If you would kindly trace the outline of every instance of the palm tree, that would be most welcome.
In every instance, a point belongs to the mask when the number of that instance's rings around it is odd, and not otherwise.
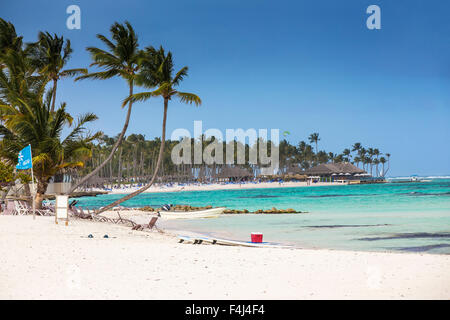
[[[385,175],[385,167],[386,159],[384,157],[380,157],[380,159],[379,160],[382,165],[382,177],[386,176]]]
[[[139,101],[145,101],[151,98],[158,97],[163,98],[164,105],[161,143],[157,162],[151,180],[148,184],[136,191],[102,208],[98,213],[105,211],[117,205],[138,195],[148,189],[154,182],[161,164],[164,152],[166,124],[167,116],[168,104],[170,100],[175,97],[179,98],[181,102],[189,104],[194,104],[198,106],[201,104],[201,100],[196,94],[178,91],[176,88],[188,74],[188,67],[183,67],[173,76],[174,71],[172,56],[170,51],[166,54],[162,46],[157,50],[151,46],[146,49],[146,58],[143,64],[143,69],[138,79],[139,84],[149,87],[159,86],[156,90],[134,94],[125,99],[124,104]]]
[[[16,164],[19,151],[30,144],[33,151],[33,169],[37,184],[35,203],[36,207],[40,208],[51,177],[58,173],[84,166],[85,160],[91,156],[91,142],[98,137],[100,133],[88,134],[85,125],[97,119],[94,114],[88,113],[79,117],[77,123],[73,126],[73,118],[67,111],[64,102],[56,112],[51,112],[51,91],[44,102],[40,96],[36,96],[32,99],[23,100],[20,104],[15,105],[6,104],[0,105],[0,112],[3,123],[0,127],[0,157],[7,160],[10,164]],[[73,127],[66,137],[62,138],[62,131],[67,127]]]
[[[18,52],[22,50],[23,38],[22,36],[17,36],[16,31],[14,26],[11,22],[7,22],[0,18],[0,55],[6,54],[6,51],[10,50]],[[0,68],[1,66],[1,60],[0,62]]]
[[[356,162],[356,166],[359,167],[359,163],[361,162],[361,158],[358,156],[356,156],[353,158],[354,162],[355,164]]]
[[[53,37],[49,32],[39,32],[38,37],[38,41],[29,45],[28,49],[30,53],[32,62],[36,67],[39,73],[45,77],[49,81],[53,81],[52,99],[50,112],[54,112],[55,107],[57,84],[58,80],[62,78],[75,76],[87,73],[87,69],[83,68],[62,70],[70,58],[70,56],[73,51],[69,40],[64,41],[63,36],[58,37],[55,33]]]
[[[376,175],[378,178],[379,174],[378,169],[378,164],[379,166],[380,160],[377,158],[376,157],[373,161],[373,163],[376,167],[375,166],[376,170]]]
[[[328,155],[329,160],[332,162],[334,162],[334,160],[337,155],[332,152],[329,152]]]
[[[309,137],[310,144],[311,143],[315,143],[316,147],[316,155],[318,152],[318,141],[320,141],[319,134],[320,133],[312,133]]]
[[[51,111],[53,90],[48,92],[44,101],[45,88],[48,81],[47,74],[40,73],[35,59],[36,55],[36,48],[31,45],[24,49],[21,37],[17,37],[14,26],[0,18],[0,158],[8,164],[13,166],[17,161],[17,153],[26,146],[31,145],[33,152],[33,169],[38,182],[36,202],[38,208],[40,206],[50,178],[56,174],[82,166],[91,153],[91,143],[99,134],[89,134],[84,126],[98,118],[93,113],[85,114],[78,119],[77,123],[73,126],[73,119],[65,110],[65,104],[56,112]],[[63,140],[61,132],[72,126],[72,130]]]
[[[372,167],[373,160],[372,162],[372,157],[368,156],[367,155],[364,159],[364,163],[368,166],[370,166],[370,174],[372,177],[372,171],[373,165]]]
[[[357,156],[353,158],[355,162],[357,167],[359,167],[359,162],[361,162],[361,156],[360,151],[362,147],[361,143],[357,142],[355,143],[354,143],[351,150],[352,152],[356,152]],[[359,160],[356,160],[357,159]]]
[[[362,147],[361,143],[358,142],[356,143],[352,146],[352,151],[354,151],[358,152]]]
[[[360,160],[362,163],[363,170],[366,170],[365,165],[366,165],[366,161],[365,160],[367,151],[366,150],[364,147],[361,147],[358,151],[358,155],[360,159]]]
[[[342,154],[344,154],[342,155],[346,157],[343,160],[346,162],[350,162],[351,153],[350,149],[346,148],[347,149],[344,149]]]
[[[94,47],[88,47],[87,50],[91,55],[93,62],[90,66],[96,66],[102,69],[102,71],[90,73],[79,77],[75,80],[88,79],[97,79],[104,80],[119,76],[125,80],[129,87],[129,96],[132,96],[137,73],[140,71],[143,54],[138,45],[138,38],[129,22],[125,22],[125,25],[115,22],[110,29],[112,41],[100,34],[96,36],[107,46],[109,50],[105,50]],[[72,193],[77,188],[99,172],[112,158],[116,150],[121,144],[129,124],[133,101],[130,99],[124,125],[122,130],[108,157],[98,166],[91,172],[85,176],[72,186],[68,193]]]
[[[371,160],[367,163],[370,165],[370,172],[372,176],[373,167],[373,163],[374,149],[372,148],[368,148],[367,153],[370,159]]]
[[[384,173],[385,174],[389,171],[390,167],[390,158],[391,154],[389,153],[384,154],[386,155],[387,159],[388,167]]]

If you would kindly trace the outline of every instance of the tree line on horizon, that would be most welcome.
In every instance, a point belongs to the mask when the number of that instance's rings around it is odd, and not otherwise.
[[[320,138],[318,133],[313,133],[308,138],[309,143],[301,141],[295,146],[285,139],[278,144],[279,150],[279,174],[288,173],[292,168],[307,169],[323,163],[341,163],[346,162],[351,163],[377,177],[385,176],[389,169],[390,153],[384,155],[376,148],[365,148],[359,143],[355,143],[338,154],[317,149]],[[161,141],[158,137],[148,140],[141,134],[131,134],[123,140],[122,145],[107,166],[103,167],[98,176],[109,183],[114,183],[118,185],[142,182],[146,181],[154,170]],[[204,179],[209,181],[214,179],[214,175],[220,172],[222,168],[228,166],[225,162],[225,156],[227,143],[222,142],[222,146],[224,158],[221,164],[208,165],[204,163],[200,164],[194,164],[194,156],[192,151],[190,163],[174,164],[171,159],[172,150],[180,142],[167,140],[160,171],[160,177],[169,180],[199,180]],[[85,168],[80,171],[81,176],[95,168],[108,156],[118,137],[110,137],[104,134],[93,147],[93,157],[87,161]],[[256,147],[247,143],[243,145],[239,141],[234,141],[234,162],[237,163],[237,156],[238,144],[241,144],[245,154],[245,163],[237,166],[247,169],[255,177],[261,173],[262,164],[253,165],[249,160],[250,149]],[[190,138],[191,150],[194,150],[196,144],[202,144],[202,151],[215,138],[202,135],[196,139]],[[268,140],[268,153],[270,153],[272,142]]]
[[[9,187],[20,175],[14,171],[19,151],[30,144],[33,152],[33,169],[37,187],[35,201],[36,207],[40,208],[49,183],[59,175],[65,174],[79,177],[66,194],[71,193],[95,177],[117,176],[120,180],[138,176],[145,177],[141,188],[102,208],[98,213],[105,211],[145,191],[155,182],[160,170],[166,175],[182,169],[170,164],[170,152],[176,142],[166,140],[167,109],[171,100],[177,99],[186,104],[201,105],[201,100],[196,94],[177,90],[188,74],[187,65],[175,72],[172,53],[162,47],[156,48],[152,46],[140,47],[137,35],[130,23],[115,23],[109,28],[109,36],[96,34],[103,48],[91,46],[86,48],[93,62],[87,67],[67,69],[66,66],[73,52],[70,41],[61,36],[47,32],[39,32],[36,42],[25,43],[22,36],[17,35],[14,25],[0,18],[0,158],[3,163],[1,176],[9,180]],[[56,105],[59,81],[72,77],[75,81],[88,80],[104,80],[119,78],[126,82],[128,89],[122,101],[118,101],[117,105],[126,110],[122,131],[112,139],[100,131],[90,132],[87,126],[99,118],[93,113],[72,116],[67,110],[66,102]],[[147,141],[142,135],[126,135],[134,103],[160,98],[163,102],[162,137]],[[320,163],[350,160],[351,152],[336,155],[318,150],[319,135],[310,137],[310,142],[315,144],[316,153],[310,144],[302,142],[296,147],[284,140],[280,144],[280,160],[285,165],[297,162],[302,168]],[[372,170],[373,165],[384,164],[377,149],[363,149],[359,143],[358,155],[352,159],[357,165],[361,164]],[[147,91],[134,93],[139,86]],[[22,182],[27,180],[21,172]],[[185,172],[190,168],[183,167]]]

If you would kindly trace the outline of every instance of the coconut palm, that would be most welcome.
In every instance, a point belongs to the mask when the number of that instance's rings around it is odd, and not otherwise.
[[[124,24],[120,24],[116,22],[111,26],[110,31],[112,40],[98,33],[97,37],[109,49],[105,50],[94,47],[88,47],[87,50],[91,55],[93,62],[90,66],[95,66],[101,69],[101,71],[90,73],[79,77],[75,80],[88,79],[95,79],[104,80],[119,76],[127,82],[129,89],[129,96],[133,95],[136,76],[141,67],[141,62],[143,54],[139,48],[137,35],[128,21]],[[121,132],[108,157],[106,157],[102,163],[72,186],[68,193],[69,194],[99,172],[112,158],[116,150],[121,144],[129,124],[133,101],[131,99],[128,103],[128,109],[124,125]]]
[[[361,147],[358,151],[358,155],[360,159],[360,160],[362,163],[362,169],[365,170],[366,170],[365,165],[366,165],[366,161],[365,160],[367,151],[366,150],[364,147]]]
[[[21,100],[25,99],[32,98],[36,95],[43,96],[45,89],[45,80],[40,76],[35,74],[35,69],[26,53],[22,50],[16,51],[10,49],[0,56],[0,62],[2,66],[0,69],[0,104],[5,104],[14,105],[19,104]]]
[[[199,107],[201,100],[196,94],[178,91],[177,88],[188,73],[188,67],[182,67],[174,76],[174,69],[171,51],[166,54],[163,48],[156,49],[149,46],[146,50],[146,58],[143,64],[143,68],[138,78],[138,83],[143,86],[152,87],[158,86],[156,90],[134,94],[125,99],[124,104],[141,101],[145,101],[151,98],[159,97],[163,99],[164,107],[163,114],[161,144],[157,161],[151,180],[148,184],[136,191],[102,208],[98,213],[102,212],[136,196],[148,189],[154,183],[160,167],[164,152],[166,125],[168,105],[170,100],[177,98],[182,102],[189,104],[194,104]]]
[[[0,55],[5,54],[7,50],[10,50],[18,52],[22,49],[23,40],[23,36],[17,36],[16,31],[14,26],[11,22],[7,22],[0,18]],[[1,66],[1,60],[0,62],[0,68]]]
[[[376,175],[377,177],[379,176],[378,165],[380,164],[380,160],[377,158],[376,157],[373,161],[373,163],[375,166],[376,171]]]
[[[352,146],[352,151],[354,151],[358,152],[362,147],[361,143],[358,142],[356,143]]]
[[[346,162],[350,162],[351,153],[350,149],[347,148],[343,150],[342,155],[346,157],[342,159]]]
[[[37,184],[35,203],[37,209],[41,207],[44,195],[50,180],[55,174],[83,166],[85,160],[91,156],[91,142],[98,137],[99,133],[89,134],[85,128],[86,124],[97,119],[94,114],[88,113],[79,117],[75,124],[71,115],[67,113],[65,103],[55,112],[51,112],[51,95],[50,92],[44,102],[38,94],[32,99],[22,100],[20,104],[15,105],[5,104],[0,105],[1,117],[3,122],[0,126],[0,157],[7,160],[11,165],[16,163],[19,151],[30,144],[33,152],[33,169]],[[61,132],[68,127],[72,129],[64,139]]]
[[[380,159],[379,160],[382,165],[382,177],[386,176],[385,175],[385,167],[386,159],[384,157],[380,157]]]
[[[388,167],[384,173],[385,174],[389,171],[390,167],[390,160],[391,154],[389,153],[385,153],[386,157],[387,157],[387,161]]]
[[[376,155],[378,159],[377,153],[378,155],[380,154],[378,149],[374,148],[368,148],[368,152],[367,150],[368,156],[369,156],[371,161],[370,162],[370,172],[372,176],[373,168],[374,163],[375,165],[374,158]]]
[[[38,37],[38,41],[35,43],[29,44],[28,49],[31,56],[32,63],[35,65],[39,73],[45,77],[47,81],[52,81],[53,83],[51,108],[50,111],[54,113],[57,87],[58,80],[67,77],[72,77],[87,73],[87,69],[83,68],[73,69],[63,69],[70,58],[72,51],[70,40],[64,41],[64,36],[58,37],[55,33],[53,36],[47,32],[39,32]]]
[[[359,167],[359,163],[361,162],[361,158],[358,156],[356,156],[353,158],[354,162],[355,164],[356,162],[356,166]]]
[[[372,177],[372,171],[373,165],[372,167],[373,161],[371,156],[366,156],[364,160],[364,161],[367,166],[368,169],[370,165],[370,174]]]
[[[316,149],[316,155],[318,151],[318,141],[320,141],[319,134],[320,133],[312,133],[309,137],[310,144],[311,143],[315,143]]]

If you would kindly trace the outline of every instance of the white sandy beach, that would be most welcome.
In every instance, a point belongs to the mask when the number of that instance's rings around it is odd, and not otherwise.
[[[323,250],[230,247],[226,246],[179,244],[173,235],[152,232],[132,231],[129,227],[71,219],[68,228],[62,224],[55,225],[53,217],[37,217],[35,221],[31,216],[0,216],[0,299],[337,299],[450,299],[450,255],[351,252]],[[94,234],[94,239],[85,238],[89,234]],[[107,233],[110,239],[101,238]]]
[[[228,184],[215,183],[207,184],[191,184],[181,185],[175,184],[171,186],[161,185],[162,184],[153,185],[145,191],[145,193],[167,192],[194,191],[202,191],[225,190],[259,189],[272,188],[306,187],[323,186],[341,186],[346,184],[338,182],[319,182],[310,184],[300,181],[296,182],[292,181],[282,182],[283,183],[275,182],[242,183]],[[120,188],[115,188],[108,191],[108,193],[115,194],[127,194],[135,191],[139,189],[139,187],[123,186]],[[104,189],[96,188],[92,188],[88,191],[104,191]]]

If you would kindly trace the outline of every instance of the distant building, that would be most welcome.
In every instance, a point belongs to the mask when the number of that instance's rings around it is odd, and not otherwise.
[[[350,163],[327,163],[325,164],[321,164],[311,168],[304,170],[303,174],[307,175],[310,180],[322,181],[333,182],[331,181],[354,180],[361,180],[366,177],[371,176],[367,172],[357,167]]]
[[[232,181],[236,182],[245,181],[251,180],[254,176],[253,175],[249,170],[245,168],[235,167],[230,167],[226,166],[228,167],[223,167],[219,172],[214,175],[214,178],[218,181],[224,182],[227,181]]]

